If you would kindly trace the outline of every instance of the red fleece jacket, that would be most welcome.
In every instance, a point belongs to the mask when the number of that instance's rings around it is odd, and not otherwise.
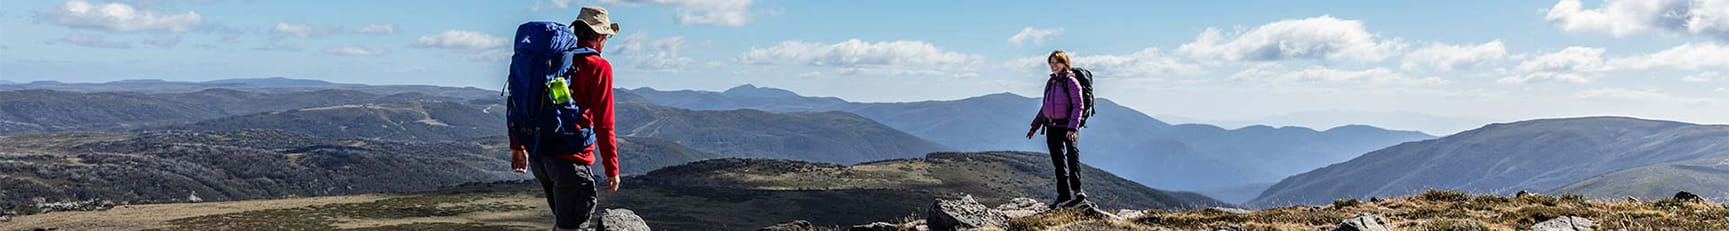
[[[600,55],[589,55],[582,59],[575,61],[576,71],[571,78],[571,86],[574,99],[578,99],[578,106],[586,108],[596,135],[598,150],[606,175],[610,178],[619,175],[619,165],[617,155],[614,122],[613,73],[611,64]],[[577,155],[585,162],[591,165],[594,161],[590,155]]]
[[[587,111],[587,117],[591,119],[591,125],[596,135],[596,147],[607,177],[616,177],[619,173],[619,165],[617,156],[614,123],[613,77],[611,64],[599,55],[589,55],[574,61],[575,71],[571,76],[570,89],[577,105]],[[585,165],[592,165],[595,161],[592,154],[582,153],[559,155],[566,159],[578,162]],[[512,150],[521,150],[525,148],[514,135],[510,138]]]

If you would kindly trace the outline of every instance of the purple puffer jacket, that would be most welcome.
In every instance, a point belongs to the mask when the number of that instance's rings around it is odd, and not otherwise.
[[[1046,123],[1046,121],[1060,119],[1067,119],[1065,124],[1052,124],[1055,126],[1074,129],[1079,127],[1081,115],[1084,108],[1082,91],[1078,82],[1073,76],[1072,72],[1062,72],[1062,75],[1052,74],[1046,83],[1040,111],[1033,120],[1031,124],[1035,128]]]

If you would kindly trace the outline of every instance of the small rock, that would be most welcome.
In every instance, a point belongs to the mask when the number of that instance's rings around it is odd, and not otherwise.
[[[797,220],[789,222],[768,226],[757,230],[759,231],[810,231],[819,230],[815,225],[807,221],[803,220]]]
[[[1376,197],[1371,197],[1369,201],[1372,202],[1377,203],[1382,201],[1383,199]]]
[[[1124,218],[1113,213],[1108,212],[1103,210],[1099,208],[1096,204],[1089,202],[1074,208],[1077,209],[1081,209],[1082,215],[1087,217],[1091,217],[1096,219],[1117,220],[1123,220]]]
[[[1391,231],[1393,230],[1389,224],[1383,218],[1371,213],[1363,213],[1355,217],[1342,221],[1337,228],[1333,229],[1333,231]]]
[[[1641,200],[1636,197],[1631,196],[1627,196],[1626,199],[1627,202],[1635,202],[1633,203],[1641,202],[1639,201]]]
[[[602,211],[601,218],[596,227],[595,231],[648,231],[652,229],[644,222],[642,218],[636,215],[633,211],[626,209],[606,209]]]
[[[847,229],[849,231],[898,231],[903,229],[898,225],[882,222],[875,222],[875,223],[860,225],[856,225],[852,226]]]
[[[1533,194],[1529,192],[1524,190],[1521,190],[1515,194],[1515,197],[1522,197]]]
[[[1253,213],[1252,211],[1244,209],[1236,208],[1216,207],[1212,207],[1202,210],[1205,212],[1211,212],[1240,215]]]
[[[1028,198],[1015,198],[1007,202],[996,207],[996,209],[1001,211],[1011,219],[1032,216],[1049,210],[1048,206],[1045,204],[1036,200]]]
[[[1536,224],[1530,227],[1531,230],[1540,231],[1568,231],[1591,230],[1596,226],[1595,222],[1585,218],[1570,216],[1563,216]]]
[[[0,216],[0,222],[9,222],[13,219],[12,218],[11,216]]]
[[[1209,231],[1243,231],[1243,228],[1241,226],[1233,225],[1228,225],[1224,226],[1220,226],[1207,229]]]
[[[1705,200],[1699,195],[1684,191],[1680,191],[1673,196],[1673,200],[1674,199],[1678,201],[1685,202],[1704,203]]]
[[[1122,209],[1117,212],[1116,215],[1125,219],[1133,219],[1142,217],[1146,216],[1145,211],[1137,210]]]
[[[1008,217],[1000,211],[991,209],[976,201],[969,195],[957,200],[937,200],[927,214],[927,226],[932,230],[955,230],[962,228],[1001,227],[1006,225]]]

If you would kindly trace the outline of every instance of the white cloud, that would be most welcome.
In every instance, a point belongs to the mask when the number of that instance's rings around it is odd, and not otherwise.
[[[676,20],[681,24],[703,24],[727,26],[740,26],[748,23],[751,19],[749,8],[754,4],[756,0],[597,0],[604,4],[617,4],[621,5],[644,4],[657,5],[671,7],[677,13]],[[538,2],[529,9],[537,11],[546,8],[561,9],[570,7],[573,0],[552,0],[548,2]]]
[[[1088,69],[1100,78],[1111,77],[1128,77],[1132,78],[1151,77],[1156,77],[1164,75],[1191,74],[1205,73],[1204,69],[1196,64],[1185,62],[1162,52],[1156,48],[1148,48],[1134,53],[1109,55],[1094,55],[1077,52],[1070,52],[1072,62],[1074,66]],[[1009,61],[1008,66],[1015,69],[1039,73],[1048,73],[1047,55],[1038,56],[1026,57]]]
[[[126,42],[116,41],[109,41],[102,35],[79,32],[70,32],[58,41],[74,45],[87,47],[100,48],[127,49],[132,48],[132,44]]]
[[[1524,83],[1536,81],[1554,81],[1578,83],[1586,83],[1591,81],[1591,77],[1597,73],[1614,69],[1607,65],[1602,57],[1605,52],[1603,48],[1575,47],[1569,47],[1560,51],[1545,54],[1523,62],[1516,67],[1517,74],[1501,78],[1496,81],[1503,83]]]
[[[1336,19],[1330,16],[1320,16],[1311,18],[1279,21],[1260,26],[1244,32],[1228,36],[1214,28],[1209,28],[1198,36],[1194,42],[1182,45],[1176,51],[1198,60],[1229,61],[1271,61],[1291,59],[1378,61],[1393,55],[1405,45],[1398,41],[1378,41],[1377,35],[1367,32],[1361,21]]]
[[[1684,81],[1691,82],[1710,82],[1724,77],[1722,73],[1713,71],[1706,71],[1685,76],[1681,79]]]
[[[394,34],[396,31],[396,24],[372,24],[353,31],[356,33],[387,34]]]
[[[1024,28],[1014,35],[1008,38],[1008,42],[1015,45],[1021,45],[1030,40],[1034,44],[1043,44],[1047,37],[1049,37],[1062,34],[1063,28],[1049,29],[1038,29],[1030,26]]]
[[[546,8],[561,9],[568,8],[574,0],[552,0],[549,2],[544,2],[537,0],[535,5],[531,6],[530,10],[534,11],[538,11]]]
[[[315,26],[304,24],[292,24],[284,22],[280,22],[272,28],[272,33],[281,36],[291,36],[301,38],[319,37],[334,34],[340,32],[340,28],[325,26]]]
[[[509,42],[507,39],[478,32],[457,30],[448,30],[439,34],[422,36],[417,39],[413,46],[424,48],[466,49],[483,49],[496,47],[505,45]]]
[[[1575,97],[1583,99],[1632,101],[1645,102],[1671,103],[1692,104],[1706,103],[1714,100],[1707,98],[1702,98],[1678,96],[1655,89],[1638,90],[1617,88],[1599,88],[1582,91],[1574,95]]]
[[[842,68],[843,73],[878,72],[898,75],[903,74],[952,75],[962,76],[977,75],[970,71],[971,67],[983,61],[981,56],[947,51],[925,42],[903,40],[883,42],[867,42],[855,39],[831,44],[800,41],[785,41],[769,48],[752,48],[738,56],[737,60],[742,63],[756,65],[799,65]]]
[[[1362,70],[1342,70],[1319,66],[1311,66],[1304,69],[1292,71],[1284,70],[1277,65],[1260,65],[1242,71],[1232,75],[1229,79],[1237,81],[1244,81],[1272,85],[1309,85],[1359,87],[1397,86],[1430,86],[1448,84],[1446,80],[1431,76],[1423,77],[1412,76],[1385,68],[1374,68]]]
[[[1406,70],[1429,69],[1447,71],[1470,69],[1487,62],[1502,60],[1508,55],[1502,41],[1496,40],[1473,46],[1450,45],[1437,43],[1425,48],[1418,49],[1406,55],[1400,67]]]
[[[54,24],[75,28],[116,32],[185,32],[199,28],[202,23],[202,17],[192,10],[181,14],[161,14],[151,11],[143,10],[124,3],[107,3],[98,5],[87,1],[79,0],[66,1],[61,7],[49,11],[43,14],[46,20]]]
[[[1729,40],[1729,1],[1715,0],[1606,0],[1599,9],[1584,9],[1583,4],[1580,0],[1561,0],[1551,7],[1546,16],[1547,21],[1564,31],[1588,31],[1607,32],[1618,37],[1655,31],[1677,34],[1686,34],[1710,36],[1715,38]]]
[[[1715,67],[1729,68],[1729,46],[1725,46],[1714,43],[1688,43],[1651,54],[1615,59],[1609,62],[1614,66],[1635,69],[1644,69],[1656,67],[1671,67],[1685,69],[1693,69]]]
[[[476,52],[464,58],[465,59],[470,61],[485,62],[509,62],[512,55],[514,55],[514,51],[510,49],[487,49],[487,50]]]
[[[671,37],[651,41],[645,33],[636,33],[616,41],[616,45],[609,47],[609,54],[616,54],[625,61],[631,63],[635,67],[655,71],[677,72],[682,70],[695,61],[691,58],[680,55],[680,51],[687,46],[683,37]]]
[[[385,51],[356,46],[347,46],[345,47],[340,47],[330,48],[323,51],[326,54],[344,56],[373,56],[385,54]]]

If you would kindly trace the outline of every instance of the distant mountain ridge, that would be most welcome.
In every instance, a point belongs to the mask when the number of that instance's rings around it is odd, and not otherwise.
[[[1348,161],[1287,178],[1270,188],[1251,203],[1258,205],[1313,204],[1329,203],[1336,198],[1384,197],[1408,194],[1432,188],[1451,189],[1475,193],[1509,194],[1522,190],[1535,192],[1578,193],[1599,197],[1635,196],[1657,198],[1682,190],[1708,194],[1714,197],[1729,198],[1721,188],[1729,187],[1722,179],[1729,178],[1729,171],[1724,171],[1722,158],[1729,155],[1729,125],[1703,125],[1622,117],[1585,117],[1581,118],[1545,119],[1495,124],[1437,139],[1406,143],[1368,153]],[[1699,182],[1717,182],[1713,184],[1692,184]],[[1704,181],[1686,181],[1680,179],[1699,179]],[[1675,173],[1664,169],[1683,170]]]
[[[1098,113],[1083,131],[1081,142],[1083,161],[1153,187],[1196,190],[1273,182],[1286,176],[1346,160],[1359,154],[1402,142],[1433,138],[1420,132],[1392,131],[1366,126],[1344,126],[1324,131],[1295,127],[1276,128],[1259,126],[1228,130],[1214,126],[1193,124],[1172,125],[1115,103],[1107,98],[1098,99]],[[752,109],[787,112],[845,111],[854,113],[925,139],[963,151],[1003,150],[1046,151],[1041,139],[1026,140],[1022,136],[1039,104],[1038,99],[1006,93],[992,94],[957,100],[884,103],[857,103],[831,97],[804,97],[779,89],[771,90],[751,85],[744,85],[721,92],[684,90],[668,91],[645,88],[626,90],[656,104],[700,110]],[[740,92],[773,92],[765,94],[744,94]],[[1167,177],[1180,174],[1188,177]]]
[[[499,91],[469,87],[450,87],[426,85],[377,85],[338,83],[316,80],[298,79],[279,77],[249,78],[215,80],[201,82],[171,81],[152,79],[126,80],[98,83],[66,83],[55,81],[41,81],[24,84],[0,84],[0,91],[37,90],[49,90],[79,92],[127,92],[150,93],[180,93],[195,92],[210,89],[227,89],[259,93],[285,93],[327,90],[345,90],[365,92],[373,94],[388,95],[411,93],[466,100],[476,99],[497,98]]]
[[[444,142],[505,135],[503,107],[498,96],[468,100],[413,93],[382,95],[350,90],[322,90],[298,92],[268,93],[212,88],[190,93],[96,92],[86,93],[49,90],[0,91],[0,119],[0,135],[82,131],[188,130],[217,131],[256,129],[274,129],[301,132],[329,138],[373,139],[418,142]],[[752,110],[698,111],[656,105],[627,92],[617,92],[615,96],[618,135],[661,138],[713,154],[736,157],[780,158],[837,163],[854,163],[877,160],[916,157],[947,148],[852,114],[843,112],[800,113],[775,113]]]

